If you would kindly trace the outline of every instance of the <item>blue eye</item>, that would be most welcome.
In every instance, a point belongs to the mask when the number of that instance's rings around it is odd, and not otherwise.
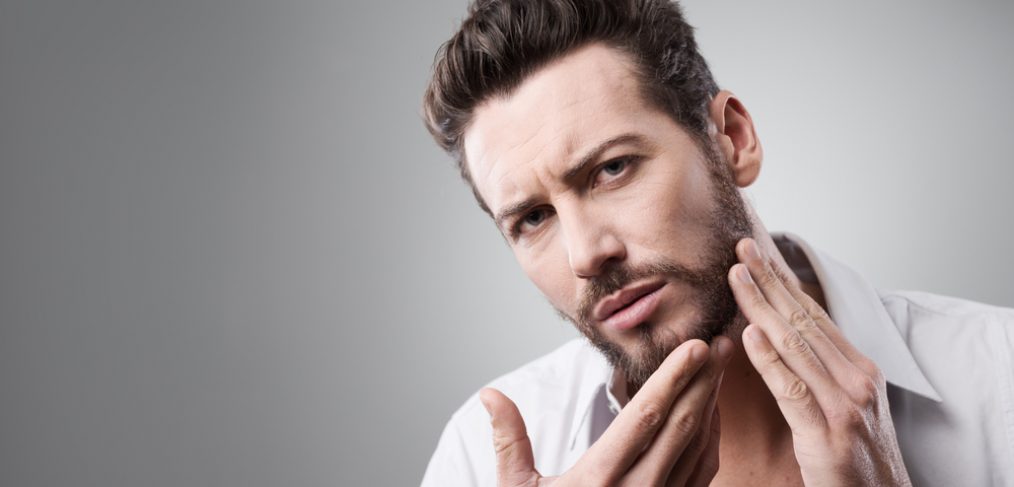
[[[631,170],[630,166],[636,162],[638,158],[637,156],[628,156],[611,160],[600,166],[594,184],[596,186],[601,183],[605,183],[626,176]]]
[[[551,216],[551,210],[545,208],[541,208],[529,212],[516,221],[516,222],[512,227],[510,233],[513,238],[516,238],[526,233],[532,229],[536,229]]]
[[[602,167],[602,171],[608,174],[613,176],[617,175],[623,171],[627,165],[629,161],[626,159],[620,159],[610,162]]]

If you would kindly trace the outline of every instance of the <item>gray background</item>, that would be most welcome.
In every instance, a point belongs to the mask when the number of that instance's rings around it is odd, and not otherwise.
[[[0,2],[0,486],[150,486],[411,485],[417,483],[446,418],[478,386],[575,336],[521,274],[508,250],[423,129],[418,108],[434,52],[463,15],[466,1],[389,2],[7,1]],[[880,287],[920,289],[1014,306],[1012,159],[1014,8],[1010,2],[736,2],[691,0],[685,9],[720,83],[738,93],[755,118],[767,155],[761,180],[749,193],[770,229],[790,229],[863,273]]]

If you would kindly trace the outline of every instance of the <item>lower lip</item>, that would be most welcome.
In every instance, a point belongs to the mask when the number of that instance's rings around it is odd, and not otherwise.
[[[655,311],[659,304],[661,291],[665,286],[639,298],[628,306],[616,312],[603,321],[603,324],[618,331],[624,331],[633,328],[644,321]]]

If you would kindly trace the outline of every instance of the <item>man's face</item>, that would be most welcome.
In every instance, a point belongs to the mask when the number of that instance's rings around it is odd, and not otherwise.
[[[571,53],[531,75],[508,97],[489,100],[478,107],[464,138],[464,151],[475,186],[492,212],[522,268],[560,313],[572,321],[638,388],[676,345],[692,338],[707,339],[724,332],[738,312],[724,276],[736,260],[734,249],[737,240],[750,234],[750,226],[743,202],[716,150],[704,150],[667,115],[642,99],[629,59],[620,51],[594,44]]]

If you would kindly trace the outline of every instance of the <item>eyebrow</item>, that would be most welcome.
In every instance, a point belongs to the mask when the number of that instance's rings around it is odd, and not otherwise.
[[[634,133],[625,133],[605,140],[585,153],[574,166],[567,170],[561,178],[565,181],[573,181],[591,165],[597,161],[605,151],[614,146],[627,143],[632,143],[651,146],[642,135]],[[505,221],[536,206],[537,202],[536,198],[527,198],[519,202],[508,205],[498,213],[494,220],[501,229]]]
[[[579,159],[579,162],[565,172],[562,179],[566,181],[571,181],[587,169],[587,167],[596,162],[601,156],[601,154],[613,146],[628,143],[632,143],[644,145],[650,145],[641,135],[633,133],[625,133],[606,140],[596,146]]]

